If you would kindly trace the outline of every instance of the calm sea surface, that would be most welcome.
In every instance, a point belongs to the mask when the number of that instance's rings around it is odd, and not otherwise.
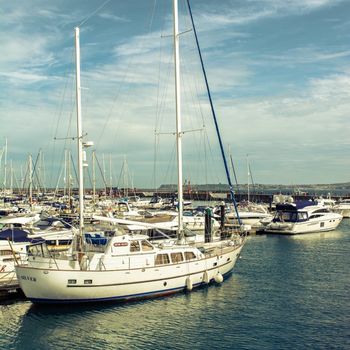
[[[337,231],[320,234],[311,234],[292,237],[272,236],[253,236],[249,238],[232,276],[219,286],[213,286],[186,294],[180,294],[170,297],[126,304],[110,304],[101,306],[67,307],[37,307],[23,300],[1,305],[0,349],[350,349],[350,220],[344,219]]]

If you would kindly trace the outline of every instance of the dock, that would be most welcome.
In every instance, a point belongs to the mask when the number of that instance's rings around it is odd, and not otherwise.
[[[22,297],[23,295],[23,293],[21,289],[20,288],[18,281],[16,279],[16,281],[9,283],[0,283],[0,301],[6,300],[14,298]]]

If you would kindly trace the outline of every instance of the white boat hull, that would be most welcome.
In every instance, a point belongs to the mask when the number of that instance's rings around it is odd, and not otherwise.
[[[336,229],[340,223],[342,219],[340,216],[339,218],[335,218],[331,220],[327,219],[328,220],[316,220],[303,222],[289,223],[270,223],[264,230],[265,233],[271,233],[291,235],[318,232],[324,232],[331,231]]]
[[[240,219],[242,223],[242,224],[251,226],[251,227],[255,229],[263,227],[265,225],[261,222],[270,222],[273,218],[273,216],[269,214],[265,213],[240,212],[239,213]],[[235,213],[233,213],[226,216],[229,222],[233,222],[233,223],[237,222],[237,217]]]
[[[89,270],[85,271],[76,268],[77,264],[72,264],[72,269],[58,269],[53,262],[47,269],[31,267],[23,265],[15,267],[20,286],[27,298],[36,303],[75,303],[99,301],[124,301],[165,295],[186,290],[189,282],[193,288],[204,284],[206,280],[213,280],[218,273],[225,277],[231,272],[241,251],[243,245],[221,248],[220,254],[189,262],[133,269],[127,267],[123,270],[93,271]]]
[[[350,218],[350,208],[332,208],[332,211],[336,213],[340,214],[344,217],[342,218]]]

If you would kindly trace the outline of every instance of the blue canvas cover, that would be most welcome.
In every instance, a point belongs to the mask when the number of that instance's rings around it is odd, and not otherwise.
[[[45,240],[39,237],[34,239],[28,237],[28,232],[22,229],[18,228],[9,229],[11,228],[9,228],[4,230],[0,231],[0,240],[9,240],[12,242],[32,242],[30,243],[42,242]]]
[[[300,209],[302,209],[308,206],[316,205],[318,204],[314,201],[306,200],[299,200],[294,203],[280,203],[276,204],[276,211],[296,211]]]

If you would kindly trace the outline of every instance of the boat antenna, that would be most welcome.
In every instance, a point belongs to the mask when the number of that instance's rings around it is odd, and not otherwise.
[[[187,0],[187,3],[193,29],[197,47],[201,64],[202,71],[204,76],[207,92],[214,121],[215,126],[220,146],[222,156],[224,163],[226,174],[229,186],[231,200],[234,206],[238,222],[241,227],[242,223],[238,212],[237,203],[235,199],[234,193],[228,166],[222,141],[217,120],[212,100],[208,82],[200,48],[196,30],[189,1]]]

